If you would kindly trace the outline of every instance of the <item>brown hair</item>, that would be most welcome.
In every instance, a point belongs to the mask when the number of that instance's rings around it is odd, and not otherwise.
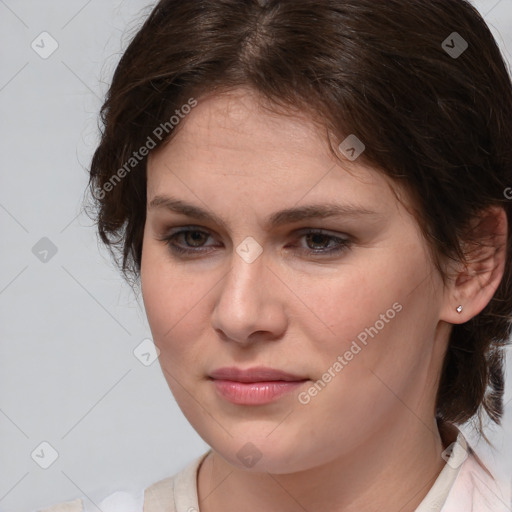
[[[444,256],[464,261],[463,241],[468,239],[468,221],[493,204],[505,208],[509,227],[512,223],[512,203],[504,194],[512,184],[512,87],[508,71],[494,38],[477,10],[465,0],[250,0],[161,0],[136,34],[118,64],[102,110],[103,134],[92,160],[89,185],[101,240],[107,245],[127,280],[139,281],[146,208],[146,151],[169,141],[181,126],[170,118],[183,118],[184,106],[205,94],[241,86],[250,86],[273,105],[308,112],[341,140],[353,133],[367,145],[361,159],[405,186],[413,200],[416,217],[444,280],[439,257]],[[510,336],[512,304],[512,236],[508,230],[506,270],[495,295],[482,312],[464,324],[453,326],[437,396],[437,417],[460,425],[477,414],[481,432],[483,410],[499,425],[503,410],[503,350]]]

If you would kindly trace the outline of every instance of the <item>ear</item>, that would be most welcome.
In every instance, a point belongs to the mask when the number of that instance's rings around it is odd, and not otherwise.
[[[466,264],[459,263],[450,265],[450,276],[445,288],[445,295],[440,319],[453,324],[463,324],[481,312],[492,298],[503,276],[506,259],[507,236],[508,226],[506,213],[502,207],[494,206],[485,210],[470,223],[467,239],[463,244],[464,250],[467,260]],[[462,306],[461,313],[457,312],[457,306]]]

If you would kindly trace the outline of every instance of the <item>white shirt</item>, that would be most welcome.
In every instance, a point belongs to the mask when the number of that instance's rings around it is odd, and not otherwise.
[[[451,446],[452,450],[444,467],[428,493],[414,512],[510,512],[512,508],[506,505],[503,495],[491,474],[469,446],[460,430],[455,441]],[[115,492],[97,505],[102,512],[200,512],[197,491],[197,475],[200,464],[210,452],[210,450],[193,461],[185,468],[173,476],[162,480],[137,493]],[[39,512],[97,512],[98,508],[91,503],[85,505],[81,498],[42,510]]]

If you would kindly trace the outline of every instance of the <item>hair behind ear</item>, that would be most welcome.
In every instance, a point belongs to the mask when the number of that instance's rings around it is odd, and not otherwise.
[[[470,321],[464,324],[454,326],[443,366],[441,380],[437,397],[437,416],[446,421],[457,424],[463,424],[476,415],[479,431],[483,433],[483,414],[486,413],[490,419],[499,425],[503,414],[504,366],[503,345],[490,346],[480,342],[480,338],[471,324],[476,322],[476,318]],[[487,437],[483,434],[484,438],[488,441]]]
[[[463,269],[454,280],[454,290],[469,303],[470,309],[476,307],[476,311],[468,321],[453,326],[447,352],[445,357],[437,400],[438,405],[437,414],[440,418],[459,424],[467,421],[477,414],[478,430],[483,433],[483,412],[493,421],[500,425],[503,409],[504,375],[504,350],[509,341],[512,324],[509,301],[499,299],[507,293],[512,293],[512,283],[510,268],[511,239],[507,217],[503,208],[493,206],[484,210],[470,222],[462,242],[464,262]]]

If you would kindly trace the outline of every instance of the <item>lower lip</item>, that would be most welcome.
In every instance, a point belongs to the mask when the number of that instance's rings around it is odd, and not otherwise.
[[[225,399],[232,403],[240,405],[258,405],[270,403],[295,390],[301,386],[305,381],[273,381],[246,383],[236,381],[218,380],[212,380],[218,393]]]

